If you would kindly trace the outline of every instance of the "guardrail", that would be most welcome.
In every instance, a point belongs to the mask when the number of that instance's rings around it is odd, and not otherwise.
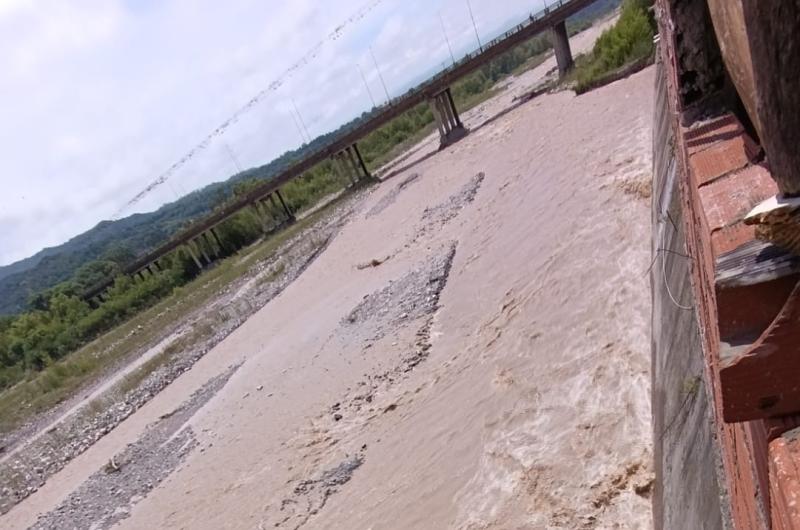
[[[415,88],[396,98],[392,99],[373,110],[373,116],[357,127],[328,142],[315,151],[241,197],[173,237],[169,241],[131,263],[122,270],[126,274],[135,274],[163,256],[224,221],[236,213],[270,194],[286,183],[298,177],[314,166],[354,143],[384,124],[448,87],[454,82],[482,66],[490,60],[569,17],[597,0],[559,0],[539,11],[480,48],[466,55],[456,63],[445,68]],[[114,281],[110,279],[84,292],[84,298],[90,298],[105,290]]]

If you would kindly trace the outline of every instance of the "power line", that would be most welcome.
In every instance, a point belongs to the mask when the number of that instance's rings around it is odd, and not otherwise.
[[[376,59],[373,51],[370,45],[369,50],[371,55],[377,72],[385,93],[386,97],[387,104],[391,103],[390,102],[390,97],[385,83]]]
[[[118,219],[127,208],[133,206],[158,187],[174,176],[176,172],[201,152],[207,149],[213,140],[222,134],[232,125],[259,103],[271,92],[275,92],[298,70],[320,56],[323,46],[326,42],[338,40],[349,26],[356,24],[385,0],[369,0],[338,25],[321,40],[307,50],[305,54],[287,68],[266,87],[261,90],[243,105],[237,109],[224,121],[212,131],[204,136],[201,141],[193,146],[180,158],[163,171],[143,189],[127,202],[113,215],[112,219]]]

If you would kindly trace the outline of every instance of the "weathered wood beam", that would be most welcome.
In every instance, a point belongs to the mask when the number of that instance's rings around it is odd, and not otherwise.
[[[800,122],[800,20],[800,0],[765,1],[761,0],[707,0],[726,67],[749,116],[757,130],[774,178],[784,196],[800,196]]]

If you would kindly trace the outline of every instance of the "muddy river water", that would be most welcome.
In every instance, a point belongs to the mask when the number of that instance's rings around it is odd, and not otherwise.
[[[492,120],[554,65],[552,60],[510,81],[505,91],[463,116],[472,133],[455,145],[436,153],[436,138],[425,139],[391,177],[374,187],[329,246],[298,279],[201,359],[192,368],[0,520],[3,528],[26,528],[48,511],[54,524],[68,523],[70,502],[79,506],[86,482],[131,443],[153,434],[153,422],[173,421],[176,432],[160,430],[160,443],[181,455],[146,496],[125,497],[94,520],[95,527],[216,529],[241,528],[441,529],[650,528],[651,436],[649,389],[649,197],[653,69],[578,97],[567,91],[540,96]],[[171,413],[211,380],[215,391],[173,417]],[[574,38],[574,49],[587,48],[597,29]]]

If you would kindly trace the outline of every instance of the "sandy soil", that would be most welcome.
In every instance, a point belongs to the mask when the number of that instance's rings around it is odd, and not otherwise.
[[[567,92],[541,96],[484,125],[553,66],[551,60],[510,84],[510,89],[464,116],[472,134],[448,149],[432,155],[430,138],[402,166],[417,162],[376,187],[353,218],[305,273],[205,356],[197,364],[0,520],[3,528],[25,528],[66,500],[79,506],[76,493],[89,476],[149,432],[146,426],[166,417],[203,385],[224,373],[230,379],[185,422],[195,440],[175,469],[145,497],[137,497],[95,526],[129,528],[461,528],[465,529],[560,528],[650,528],[651,440],[649,393],[649,222],[648,195],[653,69],[579,97]],[[588,46],[596,31],[573,38],[573,49]]]

